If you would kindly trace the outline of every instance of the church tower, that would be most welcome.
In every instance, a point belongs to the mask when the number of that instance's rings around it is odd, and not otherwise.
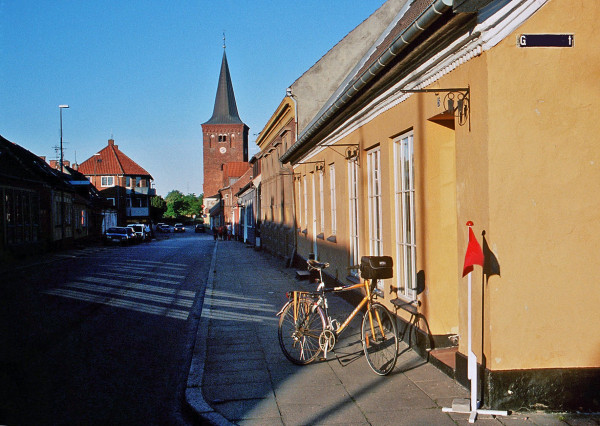
[[[242,122],[239,116],[226,55],[224,49],[213,113],[211,118],[206,122],[202,124],[203,138],[203,155],[204,181],[203,185],[204,199],[213,198],[223,186],[223,169],[225,164],[231,162],[248,162],[248,126]]]

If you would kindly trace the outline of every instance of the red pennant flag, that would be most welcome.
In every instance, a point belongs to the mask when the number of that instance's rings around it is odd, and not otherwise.
[[[480,245],[476,239],[471,227],[469,227],[469,240],[464,262],[463,271],[463,277],[472,271],[473,271],[473,265],[477,265],[484,266],[484,255]]]

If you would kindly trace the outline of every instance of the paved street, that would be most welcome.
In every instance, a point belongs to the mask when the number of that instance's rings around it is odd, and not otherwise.
[[[184,403],[183,396],[205,283],[214,243],[209,235],[189,231],[184,234],[161,235],[158,240],[127,247],[94,247],[57,253],[30,260],[30,264],[3,274],[0,297],[3,302],[0,367],[0,424],[17,425],[70,424],[140,424],[190,424],[194,421]]]
[[[301,367],[291,364],[281,353],[277,339],[277,312],[285,301],[284,292],[293,289],[313,289],[309,283],[295,280],[295,270],[284,268],[283,261],[234,241],[213,242],[212,235],[190,233],[162,235],[155,242],[129,247],[97,247],[54,253],[4,273],[0,293],[3,302],[0,365],[0,424],[16,425],[73,424],[183,425],[198,424],[236,424],[295,425],[299,424],[420,425],[468,424],[468,415],[441,412],[456,398],[466,398],[469,392],[404,346],[397,364],[390,376],[378,377],[368,367],[360,347],[359,320],[355,319],[327,361]],[[476,424],[599,425],[598,417],[540,413],[512,413],[507,417],[480,416]],[[331,297],[331,313],[338,318],[352,309],[342,298]]]

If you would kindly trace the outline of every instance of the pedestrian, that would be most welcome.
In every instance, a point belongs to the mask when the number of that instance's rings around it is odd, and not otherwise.
[[[216,227],[213,224],[212,230],[214,241],[216,241],[218,236]]]
[[[231,240],[232,234],[232,228],[231,223],[228,223],[227,226],[226,231],[227,229],[227,239],[230,240]]]

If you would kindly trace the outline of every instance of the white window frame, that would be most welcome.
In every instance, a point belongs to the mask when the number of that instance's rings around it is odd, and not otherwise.
[[[415,220],[416,216],[415,207],[414,139],[412,131],[398,137],[394,142],[394,170],[396,230],[396,263],[398,272],[396,276],[396,283],[398,290],[398,296],[413,301],[416,297],[417,274],[416,269],[416,256],[417,250],[416,243]]]
[[[101,187],[113,187],[115,186],[114,179],[115,181],[114,176],[101,176]]]
[[[350,266],[354,266],[360,264],[359,237],[359,209],[358,186],[358,165],[356,159],[353,159],[348,162],[349,208],[349,256]],[[358,276],[358,270],[354,269],[350,270],[350,272],[353,276]]]
[[[369,247],[371,256],[383,256],[382,223],[381,178],[380,160],[381,158],[381,151],[379,146],[367,152],[368,176],[368,199],[369,221]]]
[[[302,190],[302,180],[301,176],[298,180],[298,189],[297,193],[298,203],[297,210],[298,208],[298,219],[297,225],[301,230],[302,226],[303,214],[302,215],[303,210],[302,197],[303,199]]]
[[[336,199],[335,176],[335,165],[333,162],[329,167],[330,196],[330,202],[331,210],[330,208],[331,220],[331,234],[335,236],[337,232],[336,211]]]
[[[314,171],[309,174],[311,175],[312,209],[312,232],[311,230],[312,238],[312,242],[314,258],[318,259],[317,234],[317,221],[316,198],[316,177]]]
[[[320,233],[324,235],[325,229],[325,214],[324,191],[324,171],[320,169],[319,174],[319,198],[320,220],[319,224],[320,228]]]
[[[303,188],[304,206],[303,204],[304,210],[304,229],[307,230],[308,226],[308,190],[307,185],[308,185],[307,181],[308,179],[306,175],[304,175],[303,180]]]

